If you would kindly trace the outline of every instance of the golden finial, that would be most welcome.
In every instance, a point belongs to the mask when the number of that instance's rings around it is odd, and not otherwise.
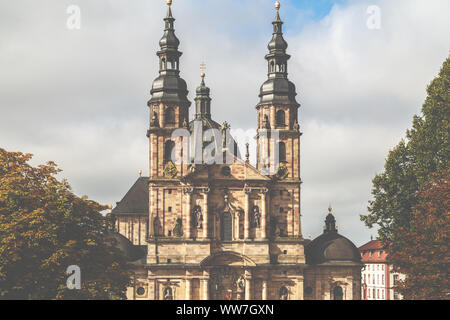
[[[277,11],[280,9],[281,5],[279,1],[277,0],[275,4],[275,7]]]
[[[166,0],[167,5],[170,6],[172,5],[172,0]]]
[[[112,204],[109,204],[108,207],[109,211],[112,212],[112,208],[113,208]]]
[[[143,172],[141,171],[143,170],[139,170],[139,176],[141,177]]]
[[[202,72],[201,71],[201,75],[202,79],[204,79],[206,75],[205,73],[206,67],[206,65],[203,61],[200,65],[200,68]]]
[[[332,208],[331,203],[328,208],[329,214],[332,214]]]

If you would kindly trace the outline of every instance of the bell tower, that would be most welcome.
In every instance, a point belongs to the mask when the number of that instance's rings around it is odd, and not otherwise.
[[[258,120],[257,167],[260,171],[272,176],[278,175],[285,179],[300,180],[300,138],[301,134],[299,130],[298,117],[298,110],[300,105],[296,100],[296,88],[294,84],[288,80],[288,61],[291,57],[286,52],[288,45],[283,36],[283,24],[279,14],[280,4],[277,0],[276,7],[276,16],[273,22],[273,36],[268,45],[269,52],[265,57],[268,64],[268,79],[262,86],[260,92],[260,101],[256,108],[258,115]]]
[[[172,154],[175,144],[171,139],[172,132],[176,129],[188,127],[189,108],[191,104],[187,97],[188,93],[186,82],[180,76],[180,58],[182,54],[178,49],[180,42],[175,34],[174,25],[174,20],[171,9],[172,1],[167,0],[168,9],[166,17],[164,18],[165,26],[164,34],[159,43],[160,49],[157,53],[159,60],[159,76],[154,80],[151,92],[152,97],[148,103],[150,110],[150,128],[147,133],[149,139],[150,149],[150,168],[149,172],[150,178],[162,178],[166,177],[173,178],[181,174],[184,168],[182,164],[175,164],[172,158]]]

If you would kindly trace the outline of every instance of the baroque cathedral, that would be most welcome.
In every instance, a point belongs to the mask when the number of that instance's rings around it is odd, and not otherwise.
[[[288,45],[283,36],[279,2],[277,0],[272,39],[268,46],[269,52],[265,57],[268,64],[268,78],[262,85],[255,115],[257,122],[257,167],[250,165],[248,144],[243,159],[229,133],[230,126],[225,122],[221,125],[213,120],[210,93],[202,74],[201,84],[196,90],[194,120],[189,121],[190,102],[186,83],[180,76],[180,61],[179,40],[175,34],[171,0],[167,0],[168,8],[163,36],[159,43],[159,75],[154,81],[148,106],[150,110],[148,136],[149,142],[149,177],[140,177],[112,211],[117,238],[134,267],[132,285],[127,292],[128,299],[145,300],[359,300],[361,291],[361,259],[358,249],[350,240],[338,234],[331,206],[327,215],[323,234],[314,240],[304,239],[301,226],[300,127],[298,121],[299,104],[296,99],[296,87],[288,78]],[[208,142],[216,147],[211,153],[215,161],[207,161],[205,156]],[[176,131],[187,132],[190,138],[173,138]],[[215,133],[207,136],[208,131]]]

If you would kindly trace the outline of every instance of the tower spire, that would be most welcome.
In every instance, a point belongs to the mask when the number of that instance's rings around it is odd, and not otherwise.
[[[262,85],[260,95],[261,103],[273,104],[274,103],[283,103],[298,104],[295,98],[296,94],[295,85],[288,80],[288,61],[291,57],[286,52],[288,45],[283,36],[283,22],[280,17],[280,12],[281,5],[279,1],[275,2],[276,15],[274,21],[272,22],[273,28],[273,33],[272,38],[268,45],[269,53],[264,57],[268,62],[268,80]]]
[[[175,19],[173,16],[171,7],[172,5],[172,0],[167,0],[166,2],[168,6],[166,17],[164,19],[165,26],[163,35],[159,42],[160,49],[157,53],[159,60],[159,72],[160,76],[154,81],[152,91],[151,89],[152,98],[149,102],[149,104],[156,103],[169,103],[181,105],[191,105],[187,98],[188,92],[186,82],[179,77],[180,71],[180,58],[182,54],[178,49],[180,42],[175,33],[174,25]]]
[[[327,233],[333,232],[337,232],[336,224],[336,220],[332,212],[332,209],[331,204],[328,209],[329,213],[326,218],[325,223],[325,228],[324,232]]]
[[[197,87],[196,92],[195,105],[196,103],[196,112],[195,119],[211,119],[211,103],[210,92],[210,88],[205,85],[205,78],[206,74],[205,73],[206,66],[203,62],[200,66],[201,72],[201,83],[199,87]]]

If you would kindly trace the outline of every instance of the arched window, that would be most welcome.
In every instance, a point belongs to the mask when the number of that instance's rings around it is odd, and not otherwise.
[[[276,117],[276,125],[279,126],[285,126],[285,114],[284,110],[279,110],[278,112],[277,110]]]
[[[338,286],[336,286],[333,291],[334,299],[335,300],[343,300],[343,291],[342,287]]]
[[[174,125],[175,123],[175,113],[173,108],[171,107],[170,107],[166,109],[165,114],[165,123],[170,125]]]
[[[175,145],[175,143],[171,140],[167,140],[164,146],[164,163],[166,163],[170,161],[172,161],[172,150],[174,149]]]
[[[222,241],[232,241],[232,217],[231,213],[227,212],[224,212],[222,216],[221,231],[221,235]]]
[[[281,163],[285,163],[286,161],[286,146],[284,142],[280,142],[279,145],[279,162]]]
[[[271,61],[270,66],[270,72],[274,72],[275,71],[275,67],[273,66],[275,66],[274,61]]]

